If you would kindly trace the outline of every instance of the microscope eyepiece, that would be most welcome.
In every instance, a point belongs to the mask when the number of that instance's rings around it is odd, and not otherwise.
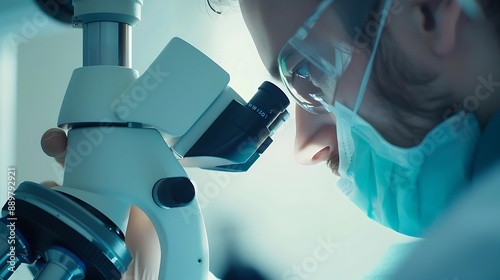
[[[233,100],[184,156],[185,158],[208,157],[223,159],[231,163],[224,165],[210,166],[202,168],[223,171],[227,171],[240,172],[247,171],[272,142],[271,137],[279,126],[286,120],[289,114],[286,109],[290,102],[284,92],[278,87],[270,82],[264,81],[259,87],[255,95],[245,105]]]
[[[276,118],[279,114],[286,110],[290,103],[289,99],[286,96],[281,89],[272,83],[267,81],[262,83],[257,92],[247,104],[247,106],[255,112],[262,118],[265,120],[267,126],[271,124]]]

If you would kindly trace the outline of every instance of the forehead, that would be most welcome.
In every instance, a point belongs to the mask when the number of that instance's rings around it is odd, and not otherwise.
[[[282,47],[315,9],[321,0],[240,0],[240,4],[243,17],[262,60],[267,69],[272,71],[272,66],[275,65],[276,58]]]

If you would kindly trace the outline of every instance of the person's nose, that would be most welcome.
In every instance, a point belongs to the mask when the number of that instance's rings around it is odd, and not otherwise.
[[[295,148],[295,157],[298,162],[305,165],[310,165],[319,163],[328,160],[332,154],[338,154],[338,147],[335,122],[333,116],[329,114],[317,115],[312,114],[297,106],[296,107],[296,125]]]

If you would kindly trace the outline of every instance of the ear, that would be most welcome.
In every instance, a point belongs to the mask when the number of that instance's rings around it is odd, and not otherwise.
[[[420,21],[421,30],[431,39],[430,44],[431,49],[438,55],[445,56],[451,53],[454,49],[456,45],[456,38],[459,26],[459,20],[462,14],[462,10],[458,0],[430,0],[426,1],[423,1],[418,4],[418,10]]]

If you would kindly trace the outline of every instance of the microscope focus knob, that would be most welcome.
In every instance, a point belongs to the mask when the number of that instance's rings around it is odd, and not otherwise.
[[[195,195],[195,189],[193,184],[189,178],[183,177],[174,177],[172,178],[164,178],[157,181],[154,186],[153,191],[153,198],[157,205],[163,208],[167,208],[182,207],[187,205],[194,199]]]

